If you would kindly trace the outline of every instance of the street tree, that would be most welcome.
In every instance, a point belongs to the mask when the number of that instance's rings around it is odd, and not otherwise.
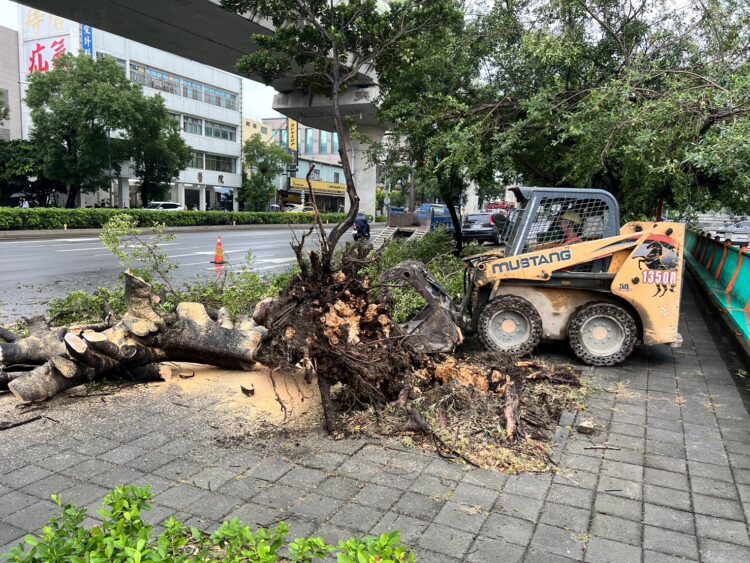
[[[261,135],[256,133],[246,140],[243,147],[244,162],[248,172],[239,195],[245,203],[247,209],[251,211],[267,211],[269,202],[273,200],[276,191],[273,180],[283,172],[293,161],[293,157],[280,145],[266,142]]]
[[[660,199],[680,209],[722,205],[746,210],[750,204],[749,120],[750,50],[750,6],[744,1],[690,0],[678,3],[662,0],[615,2],[608,0],[524,0],[496,3],[481,24],[484,82],[489,95],[483,104],[473,108],[479,138],[487,139],[488,157],[507,179],[521,173],[529,183],[607,188],[619,198],[627,216],[652,216]]]
[[[336,242],[352,227],[359,208],[359,201],[348,153],[350,142],[350,129],[341,109],[340,96],[344,90],[365,75],[377,73],[380,62],[387,58],[401,56],[404,43],[443,25],[444,19],[456,10],[451,0],[399,0],[382,7],[376,0],[343,0],[336,2],[325,0],[222,0],[222,5],[246,17],[270,19],[275,29],[274,34],[254,36],[259,48],[256,53],[242,57],[236,67],[243,74],[260,78],[268,85],[279,77],[293,75],[298,90],[330,96],[333,122],[339,141],[339,152],[351,207],[344,220],[330,231],[321,242],[321,266],[323,271],[329,272]]]
[[[459,10],[455,10],[440,28],[427,35],[410,37],[404,44],[402,52],[384,59],[381,64],[379,114],[383,121],[390,124],[390,136],[380,148],[380,158],[395,175],[412,166],[413,171],[410,180],[418,182],[426,188],[434,184],[436,193],[448,208],[454,228],[454,235],[459,252],[462,242],[460,219],[457,211],[469,182],[482,179],[486,174],[488,164],[481,149],[481,139],[474,134],[476,123],[472,118],[471,109],[477,105],[480,93],[476,85],[480,60],[476,53],[474,33]]]
[[[121,156],[123,160],[131,159],[134,174],[140,181],[140,188],[141,201],[144,206],[152,200],[163,199],[169,189],[169,185],[189,163],[192,157],[192,150],[180,135],[178,123],[168,112],[161,96],[146,97],[138,91],[134,91],[132,96],[133,100],[133,110],[122,132],[124,142],[120,148],[125,152]]]
[[[46,177],[62,182],[67,188],[66,207],[74,207],[79,193],[83,191],[90,192],[107,185],[107,171],[120,172],[120,162],[116,159],[123,154],[122,140],[114,136],[115,132],[124,128],[130,119],[135,119],[132,99],[140,91],[139,87],[129,81],[113,59],[107,58],[95,60],[84,54],[76,56],[65,54],[55,61],[54,69],[44,73],[33,73],[29,79],[26,102],[30,109],[33,123],[30,139],[42,161],[42,169]]]

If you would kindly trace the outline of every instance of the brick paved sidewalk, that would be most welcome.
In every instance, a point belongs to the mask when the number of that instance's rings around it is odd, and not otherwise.
[[[681,330],[686,342],[681,350],[640,350],[621,368],[594,370],[603,392],[592,399],[590,412],[605,429],[597,436],[570,435],[560,427],[560,474],[510,476],[465,468],[435,457],[355,440],[332,441],[318,432],[282,443],[259,440],[222,449],[215,443],[216,427],[210,423],[212,398],[185,398],[180,405],[155,399],[146,388],[140,393],[122,393],[106,403],[88,399],[78,418],[27,425],[0,433],[0,545],[3,552],[27,532],[37,530],[54,511],[48,495],[61,492],[64,500],[89,507],[94,516],[104,494],[117,483],[151,483],[157,495],[150,519],[156,524],[173,513],[202,529],[211,530],[222,520],[235,516],[262,527],[284,518],[294,535],[319,534],[331,541],[354,535],[400,529],[404,542],[418,549],[421,561],[661,561],[750,561],[747,519],[750,514],[750,417],[690,292],[686,290]],[[606,443],[611,449],[595,449]]]

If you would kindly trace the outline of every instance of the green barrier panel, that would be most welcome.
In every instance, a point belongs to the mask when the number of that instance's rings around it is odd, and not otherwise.
[[[725,259],[727,252],[727,247],[724,243],[718,244],[718,242],[715,246],[714,251],[712,257],[707,266],[707,271],[711,277],[715,278],[718,271],[722,264]]]
[[[723,288],[728,288],[737,269],[740,253],[740,248],[731,245],[728,249],[725,261],[717,279]]]
[[[736,246],[730,246],[704,235],[688,232],[686,239],[686,260],[706,291],[717,305],[727,316],[734,330],[741,339],[746,348],[750,345],[750,251]]]
[[[745,250],[745,255],[743,259],[742,265],[731,295],[738,303],[744,310],[750,300],[750,254],[749,256]]]

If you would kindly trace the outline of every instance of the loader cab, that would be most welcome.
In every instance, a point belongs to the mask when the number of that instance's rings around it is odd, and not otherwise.
[[[505,256],[517,255],[545,248],[595,240],[618,235],[620,231],[619,207],[612,194],[603,190],[592,189],[518,187],[511,189],[518,201],[518,207],[508,214],[507,220],[499,237],[500,241],[505,247]],[[588,271],[603,271],[606,267],[606,260],[585,265]]]

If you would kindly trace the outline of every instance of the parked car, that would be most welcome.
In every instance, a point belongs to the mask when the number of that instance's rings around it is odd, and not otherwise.
[[[185,211],[185,206],[179,203],[175,202],[161,202],[155,201],[150,203],[142,209],[148,210],[169,211]]]
[[[416,211],[416,219],[420,225],[425,224],[430,221],[433,215],[436,216],[448,216],[449,213],[446,205],[442,204],[423,203]]]
[[[462,225],[462,233],[463,239],[467,241],[490,242],[498,243],[498,234],[495,229],[493,217],[492,213],[480,213],[478,214],[470,214],[466,216]]]
[[[283,209],[285,212],[292,213],[311,213],[315,211],[315,208],[311,205],[291,204],[286,204]]]

